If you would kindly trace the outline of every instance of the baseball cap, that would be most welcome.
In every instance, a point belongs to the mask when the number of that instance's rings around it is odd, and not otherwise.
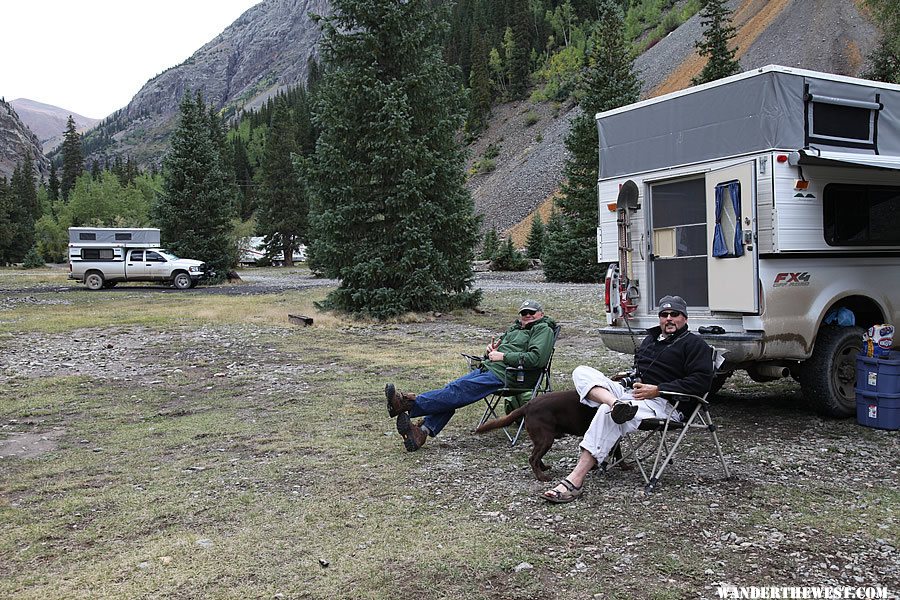
[[[525,310],[530,311],[538,312],[542,312],[542,306],[537,302],[533,300],[525,300],[521,305],[518,312],[520,313]]]

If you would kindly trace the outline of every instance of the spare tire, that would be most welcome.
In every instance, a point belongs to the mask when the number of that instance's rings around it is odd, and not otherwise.
[[[832,325],[823,325],[819,330],[812,355],[802,363],[800,373],[800,382],[803,395],[809,406],[826,416],[837,417],[846,417],[856,414],[856,358],[862,347],[862,339],[863,329],[859,327],[840,327]]]

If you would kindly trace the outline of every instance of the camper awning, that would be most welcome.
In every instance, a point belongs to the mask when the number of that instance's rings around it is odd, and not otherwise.
[[[801,149],[790,153],[788,161],[791,166],[824,166],[847,167],[862,167],[900,170],[900,156],[867,154],[826,151],[811,149]]]

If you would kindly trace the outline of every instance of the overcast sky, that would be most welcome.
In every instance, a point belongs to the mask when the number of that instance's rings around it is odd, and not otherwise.
[[[260,2],[255,0],[13,0],[4,3],[0,20],[0,46],[3,56],[0,66],[0,96],[8,101],[23,98],[57,106],[89,118],[102,118],[125,106],[147,81],[168,68],[181,63],[237,19],[246,10]]]

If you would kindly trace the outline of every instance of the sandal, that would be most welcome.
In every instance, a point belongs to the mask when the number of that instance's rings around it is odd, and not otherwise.
[[[542,494],[542,498],[553,503],[568,503],[574,501],[582,495],[583,491],[583,486],[576,486],[565,477],[560,483],[562,485],[567,489],[564,491],[559,491],[555,489],[548,490]]]
[[[613,422],[617,424],[621,424],[633,419],[638,411],[638,407],[635,405],[620,401],[616,401],[613,406],[610,412]]]

